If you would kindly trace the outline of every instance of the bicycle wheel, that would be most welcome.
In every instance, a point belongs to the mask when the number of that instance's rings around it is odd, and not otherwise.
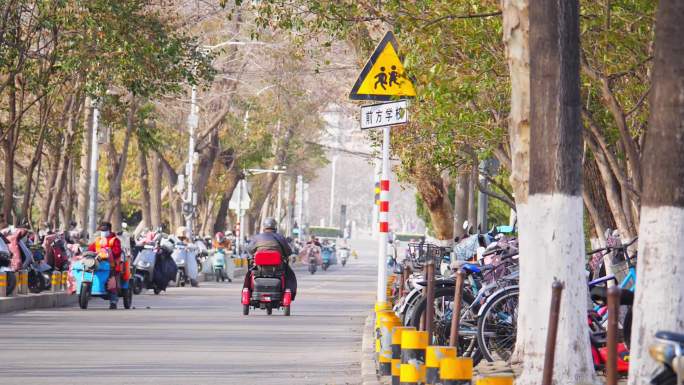
[[[454,287],[440,287],[435,289],[433,328],[433,340],[428,342],[431,345],[439,345],[444,346],[448,345],[451,331],[451,322],[453,315]],[[478,364],[482,357],[477,348],[476,333],[476,323],[474,319],[463,316],[474,299],[473,295],[468,290],[464,290],[463,293],[461,311],[461,323],[459,327],[459,338],[458,347],[459,355],[472,357],[474,366]],[[425,313],[427,301],[423,295],[417,302],[407,326],[412,326],[419,329],[421,320]]]
[[[486,303],[477,322],[477,341],[479,349],[486,360],[490,362],[501,360],[505,361],[509,361],[515,345],[517,327],[518,305],[519,289],[515,287],[503,291],[497,294]]]

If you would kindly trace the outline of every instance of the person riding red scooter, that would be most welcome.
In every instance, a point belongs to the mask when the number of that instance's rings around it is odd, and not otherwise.
[[[264,308],[270,315],[273,308],[282,306],[285,310],[285,315],[289,315],[290,309],[290,302],[295,299],[297,290],[297,281],[294,273],[288,264],[288,256],[292,255],[292,250],[284,237],[277,233],[277,221],[272,218],[267,218],[263,223],[262,230],[263,232],[252,237],[251,241],[246,249],[248,253],[254,256],[254,266],[246,275],[244,283],[242,300],[243,308],[243,314],[248,315],[250,306]]]

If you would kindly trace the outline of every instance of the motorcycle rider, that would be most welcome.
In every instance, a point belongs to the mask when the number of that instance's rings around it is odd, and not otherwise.
[[[223,232],[217,232],[215,235],[214,239],[212,241],[212,248],[217,249],[224,249],[226,253],[229,253],[232,249],[232,243],[230,239],[227,238]]]
[[[97,253],[102,249],[107,250],[109,255],[110,269],[110,276],[107,282],[107,289],[110,294],[110,309],[116,309],[118,301],[118,289],[120,285],[119,281],[121,277],[123,268],[121,261],[122,253],[121,242],[114,232],[112,232],[112,226],[110,222],[102,222],[99,226],[100,236],[95,239],[95,241],[88,246],[88,251]]]
[[[288,264],[289,255],[291,255],[292,251],[286,240],[281,234],[277,233],[277,223],[275,219],[269,217],[264,220],[262,227],[262,232],[253,236],[246,249],[249,254],[254,255],[257,251],[264,250],[275,250],[280,252],[283,262],[285,270],[285,288],[290,290],[292,294],[292,300],[295,300],[297,289],[297,282],[295,274]],[[243,287],[251,291],[252,270],[246,275]]]

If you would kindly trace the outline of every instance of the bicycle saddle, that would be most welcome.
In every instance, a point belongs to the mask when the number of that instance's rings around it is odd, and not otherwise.
[[[684,334],[666,331],[660,331],[656,333],[655,337],[659,339],[671,341],[681,343],[679,344],[684,344]]]

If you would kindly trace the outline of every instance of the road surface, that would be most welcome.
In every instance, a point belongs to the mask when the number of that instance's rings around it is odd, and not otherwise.
[[[376,259],[373,252],[375,243],[357,242],[356,247],[362,250],[359,260],[354,260],[346,267],[334,266],[327,272],[320,271],[311,277],[301,266],[295,269],[299,280],[298,300],[293,303],[292,318],[283,317],[279,310],[268,317],[265,311],[252,311],[248,317],[242,316],[240,301],[241,283],[223,284],[203,283],[200,288],[172,288],[157,297],[150,293],[133,297],[135,309],[111,311],[104,300],[93,298],[89,309],[67,308],[27,311],[0,315],[3,333],[0,351],[0,384],[224,384],[265,385],[284,384],[339,385],[360,383],[360,352],[363,322],[374,301]]]

